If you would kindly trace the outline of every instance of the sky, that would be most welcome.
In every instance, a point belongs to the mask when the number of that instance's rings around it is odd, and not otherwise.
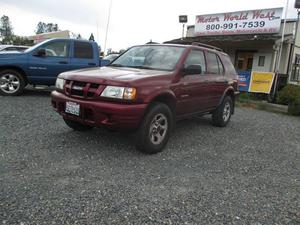
[[[182,37],[182,24],[178,24],[178,15],[188,15],[188,21],[187,25],[194,25],[196,15],[208,14],[267,8],[285,7],[287,0],[212,0],[208,1],[200,0],[186,0],[182,1],[168,0],[73,0],[0,0],[0,16],[5,15],[9,16],[13,29],[15,35],[26,36],[33,35],[37,24],[40,20],[47,23],[57,23],[61,30],[69,30],[74,33],[80,33],[82,37],[87,38],[93,33],[97,42],[101,45],[102,49],[107,48],[111,48],[116,51],[127,48],[134,45],[143,44],[151,40],[155,42],[162,42]],[[295,0],[289,0],[288,14],[287,18],[296,18],[297,12],[293,7]],[[105,45],[106,28],[108,23],[108,18],[110,1],[112,1],[106,46]]]

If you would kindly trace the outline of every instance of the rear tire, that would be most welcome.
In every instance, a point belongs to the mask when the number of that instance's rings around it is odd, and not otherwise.
[[[0,95],[9,96],[16,96],[22,94],[26,85],[25,79],[21,73],[15,70],[11,69],[7,69],[0,72]]]
[[[136,148],[140,151],[148,154],[152,154],[157,153],[163,150],[168,141],[170,133],[172,129],[173,123],[173,117],[172,113],[170,109],[166,104],[160,103],[153,103],[150,107],[143,120],[137,132],[136,137]]]
[[[214,126],[223,127],[225,127],[228,123],[230,120],[233,110],[233,102],[231,97],[230,96],[226,96],[223,101],[218,107],[212,114],[212,122]]]
[[[78,122],[72,120],[66,119],[64,117],[64,120],[67,126],[68,126],[72,129],[78,131],[84,131],[91,130],[93,127],[92,126],[84,125]]]

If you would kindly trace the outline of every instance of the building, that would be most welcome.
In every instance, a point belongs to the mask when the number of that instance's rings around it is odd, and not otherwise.
[[[284,34],[284,39],[281,57],[279,61],[279,52],[283,29],[284,22],[281,18],[282,12],[282,8],[272,9],[255,10],[238,12],[210,15],[197,16],[195,25],[191,25],[187,27],[186,37],[169,41],[165,43],[186,43],[199,42],[216,46],[222,49],[229,55],[239,74],[240,73],[247,71],[275,72],[278,68],[280,85],[292,83],[300,86],[300,28],[296,38],[295,35],[297,20],[293,19],[286,20],[286,24]],[[254,26],[265,25],[262,29],[255,29]],[[253,29],[242,29],[245,24]],[[258,18],[255,13],[262,13]],[[280,62],[279,67],[276,65]],[[215,30],[212,32],[212,27]],[[207,30],[209,27],[209,33]]]
[[[31,36],[28,37],[29,40],[33,40],[35,44],[43,41],[48,39],[55,38],[70,38],[72,37],[72,33],[70,31],[66,30],[62,31],[52,32],[38,34]]]

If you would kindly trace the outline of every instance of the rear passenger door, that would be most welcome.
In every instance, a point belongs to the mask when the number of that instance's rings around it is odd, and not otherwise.
[[[76,69],[80,68],[93,67],[98,66],[97,62],[99,62],[99,61],[94,54],[92,43],[81,41],[73,41],[72,48],[71,66],[70,64],[71,69]]]
[[[209,102],[209,106],[212,107],[216,107],[219,103],[222,96],[228,85],[227,81],[225,78],[225,72],[224,67],[219,57],[216,53],[208,51],[206,53],[207,64],[208,66],[208,71],[209,79],[208,77],[209,87],[209,95],[210,97]]]

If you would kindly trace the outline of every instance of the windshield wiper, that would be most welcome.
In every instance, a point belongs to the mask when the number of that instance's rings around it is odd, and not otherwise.
[[[152,67],[142,66],[129,66],[132,68],[144,69],[155,70],[156,70],[156,69]]]
[[[107,66],[120,67],[127,67],[121,64],[111,64]]]

